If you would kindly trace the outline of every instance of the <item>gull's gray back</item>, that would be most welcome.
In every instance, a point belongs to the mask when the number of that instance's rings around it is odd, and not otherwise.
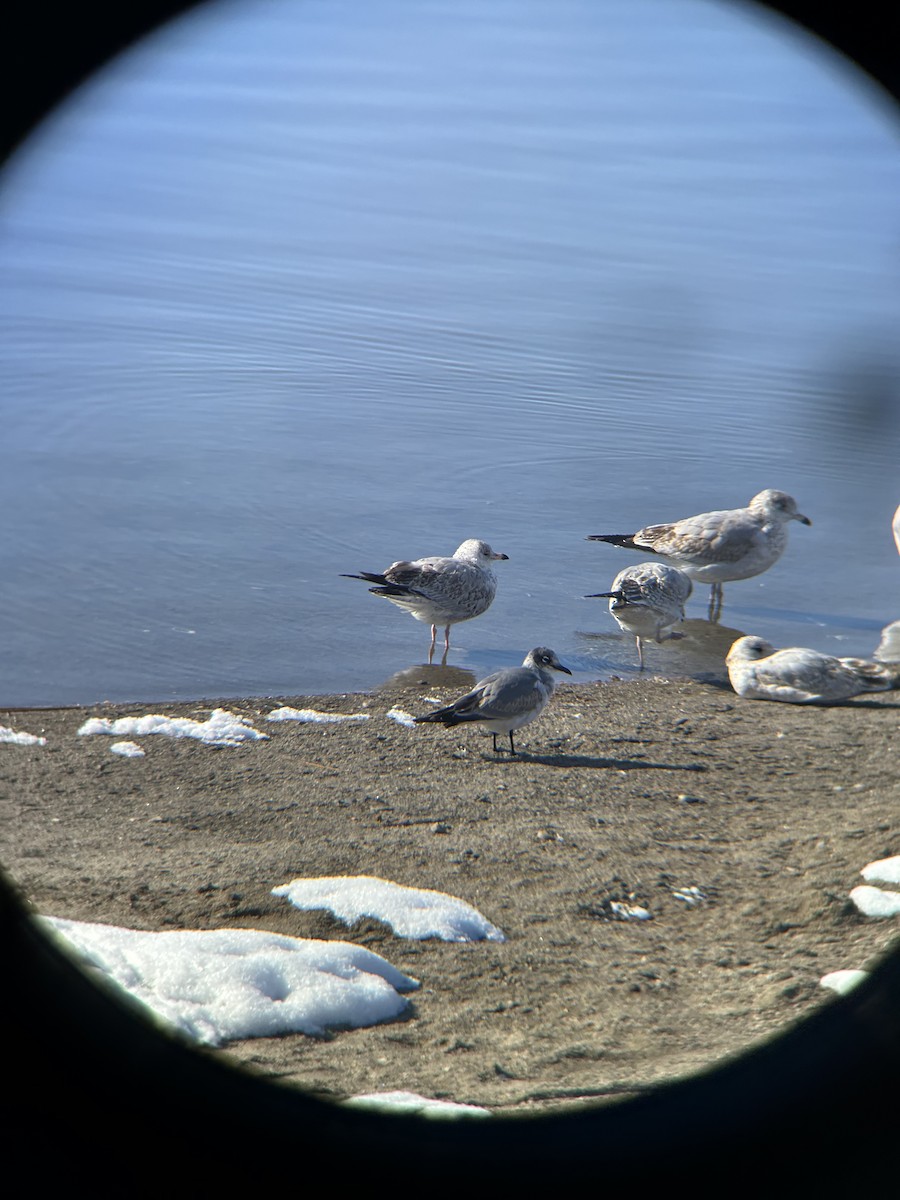
[[[487,716],[505,717],[523,714],[543,705],[548,700],[554,689],[554,681],[548,672],[537,668],[518,667],[502,669],[485,678],[478,689],[480,693],[478,711]]]

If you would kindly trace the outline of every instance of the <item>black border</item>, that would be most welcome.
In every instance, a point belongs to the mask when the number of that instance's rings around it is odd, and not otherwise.
[[[441,1184],[482,1194],[535,1187],[570,1188],[581,1183],[602,1194],[617,1186],[700,1187],[699,1195],[756,1187],[775,1197],[801,1187],[805,1195],[827,1196],[898,1179],[897,1085],[900,1078],[900,947],[887,956],[864,984],[753,1051],[646,1095],[570,1114],[444,1122],[346,1109],[255,1076],[167,1035],[90,980],[39,928],[15,883],[0,872],[0,943],[5,972],[0,984],[0,1019],[7,1049],[0,1069],[9,1110],[3,1122],[3,1177],[40,1195],[50,1186],[89,1188],[94,1195],[141,1195],[152,1189],[181,1194],[191,1186],[233,1195],[240,1189],[290,1188],[299,1193],[321,1187],[372,1195],[420,1192]],[[4,158],[16,150],[57,103],[100,66],[150,30],[197,4],[175,0],[32,0],[16,0],[5,21],[13,95],[5,107]],[[800,23],[855,63],[883,93],[887,104],[900,102],[900,9],[879,0],[827,4],[824,0],[786,0],[762,5]]]

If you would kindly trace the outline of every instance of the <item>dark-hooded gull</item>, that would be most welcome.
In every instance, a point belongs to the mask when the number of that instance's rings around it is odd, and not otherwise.
[[[535,720],[543,712],[554,693],[557,681],[553,672],[572,673],[559,660],[554,651],[545,647],[537,647],[528,653],[521,667],[501,669],[485,677],[469,692],[448,706],[415,718],[417,723],[440,723],[448,727],[469,722],[479,722],[493,735],[493,752],[498,753],[497,734],[508,733],[511,756],[516,754],[513,732]]]
[[[745,508],[707,512],[674,522],[647,526],[632,534],[589,535],[587,539],[655,553],[667,559],[696,582],[711,583],[709,619],[717,622],[721,613],[724,582],[752,577],[771,567],[781,556],[787,544],[787,523],[793,519],[810,526],[810,519],[798,512],[795,500],[784,492],[768,488],[754,496]]]

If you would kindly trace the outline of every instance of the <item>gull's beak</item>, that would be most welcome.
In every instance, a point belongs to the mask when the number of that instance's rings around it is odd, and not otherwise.
[[[794,514],[794,518],[802,523],[807,526],[813,525],[810,519],[804,515],[797,513],[799,514]]]
[[[622,591],[613,591],[615,592],[606,593],[590,594],[583,597],[584,598],[600,598],[623,599],[624,597]]]
[[[504,553],[491,553],[491,560],[508,560],[509,556]]]
[[[572,675],[571,670],[564,666],[561,662],[557,661],[557,662],[553,664],[554,669],[567,674]]]

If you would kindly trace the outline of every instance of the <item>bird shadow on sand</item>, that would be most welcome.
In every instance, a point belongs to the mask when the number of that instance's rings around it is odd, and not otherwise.
[[[500,764],[531,763],[560,768],[574,768],[613,769],[621,771],[642,770],[662,770],[696,773],[707,771],[707,766],[698,763],[676,764],[643,760],[622,759],[571,754],[543,755],[519,751],[516,756],[484,754],[482,759]]]

